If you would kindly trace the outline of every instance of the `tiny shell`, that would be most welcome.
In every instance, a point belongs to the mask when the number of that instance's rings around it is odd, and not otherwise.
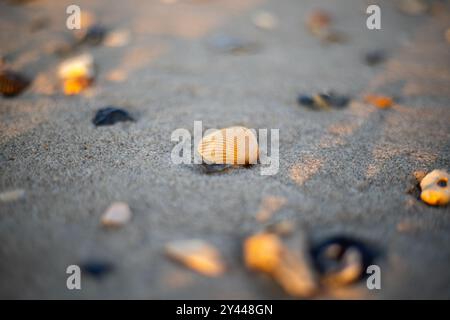
[[[132,213],[127,203],[121,202],[115,202],[110,205],[101,218],[101,222],[103,226],[108,227],[119,227],[125,224],[130,221]]]
[[[421,190],[421,199],[425,202],[430,205],[445,205],[449,203],[450,199],[450,188],[448,184],[450,179],[450,175],[446,171],[442,170],[433,170],[422,179],[420,183]]]
[[[278,19],[271,13],[266,11],[262,11],[255,14],[252,19],[253,23],[259,28],[267,30],[270,30],[276,28],[278,23]]]
[[[4,70],[0,72],[0,92],[3,96],[7,97],[11,97],[15,96],[19,94],[29,86],[30,80],[24,76],[18,73],[12,71]]]
[[[253,164],[257,163],[259,152],[258,143],[255,135],[251,130],[244,127],[231,127],[215,131],[204,137],[200,142],[198,148],[198,152],[206,162],[216,164],[229,164],[240,165]]]
[[[392,98],[387,96],[379,95],[374,95],[370,94],[365,96],[364,100],[374,106],[378,108],[383,109],[391,107],[393,104],[394,103]]]
[[[195,239],[190,240],[179,240],[168,243],[165,247],[166,254],[171,258],[200,273],[207,276],[216,277],[224,273],[225,267],[221,257],[217,249],[211,245],[201,240]]]
[[[58,72],[60,78],[64,79],[83,78],[92,79],[94,76],[94,64],[93,57],[89,54],[84,54],[79,56],[72,58],[66,60],[60,64]]]

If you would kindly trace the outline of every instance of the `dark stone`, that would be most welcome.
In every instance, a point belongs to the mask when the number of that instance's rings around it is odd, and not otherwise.
[[[94,45],[92,46],[100,45],[103,41],[107,33],[108,32],[106,28],[100,25],[95,25],[93,26],[89,27],[81,41],[83,44]]]
[[[85,273],[95,278],[100,279],[107,275],[109,273],[113,271],[114,267],[111,263],[105,261],[101,261],[93,260],[91,261],[87,261],[83,263],[80,267],[83,273]]]
[[[305,95],[300,95],[297,100],[297,101],[300,105],[309,106],[313,106],[314,104],[314,100],[311,96]]]
[[[327,239],[311,247],[310,251],[314,265],[320,274],[326,274],[338,270],[341,266],[342,261],[341,260],[346,250],[350,248],[354,248],[360,253],[362,258],[363,270],[366,270],[368,266],[372,265],[376,257],[379,255],[376,249],[371,247],[362,241],[346,236],[336,236]],[[327,249],[334,245],[339,245],[340,250],[335,258],[326,255]]]
[[[103,126],[112,125],[118,122],[129,121],[135,121],[128,112],[122,109],[110,106],[98,110],[95,116],[92,121],[94,125],[99,126]]]
[[[379,50],[375,50],[373,51],[367,52],[364,57],[364,60],[366,64],[370,66],[374,66],[379,64],[383,62],[386,58],[386,53],[385,55],[384,51]]]

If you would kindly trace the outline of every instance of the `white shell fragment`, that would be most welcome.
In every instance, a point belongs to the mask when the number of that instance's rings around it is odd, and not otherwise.
[[[263,11],[256,13],[252,18],[254,25],[261,29],[267,30],[271,30],[277,27],[278,23],[278,19],[271,13],[266,11]]]
[[[225,267],[219,252],[215,247],[201,240],[196,239],[182,240],[173,241],[165,245],[165,253],[171,258],[200,273],[207,276],[214,277],[221,275],[225,271]]]
[[[105,46],[112,47],[121,47],[127,45],[129,42],[130,37],[130,33],[126,30],[122,29],[118,29],[110,32],[106,37],[103,43]]]
[[[76,78],[83,78],[92,79],[94,76],[94,64],[93,57],[89,54],[82,54],[82,55],[72,58],[66,60],[61,63],[59,67],[58,72],[59,77],[63,79]]]
[[[0,193],[0,202],[11,202],[19,200],[25,197],[25,191],[22,189],[17,189],[15,190],[7,191]]]
[[[259,153],[258,143],[254,132],[248,128],[236,126],[215,131],[212,133],[204,137],[200,142],[197,151],[207,163],[220,164],[228,164],[239,165],[256,164],[258,159]]]
[[[119,227],[127,223],[131,220],[132,213],[127,203],[121,202],[115,202],[110,205],[101,218],[101,222],[103,226],[108,227]]]

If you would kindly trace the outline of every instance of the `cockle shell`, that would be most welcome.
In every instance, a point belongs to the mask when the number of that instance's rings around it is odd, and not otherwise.
[[[216,164],[227,164],[240,165],[253,164],[257,163],[259,152],[258,143],[255,135],[251,129],[235,126],[215,131],[205,136],[200,142],[197,150],[198,152],[206,162]]]
[[[422,179],[420,183],[421,191],[421,199],[425,202],[430,205],[445,205],[449,203],[450,199],[450,188],[449,184],[450,176],[446,171],[442,170],[434,170],[429,173]]]

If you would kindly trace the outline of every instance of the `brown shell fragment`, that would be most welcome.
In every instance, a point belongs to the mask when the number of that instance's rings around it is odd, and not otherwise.
[[[0,71],[0,91],[3,96],[8,97],[13,97],[18,95],[26,89],[29,85],[31,81],[26,77],[16,72],[11,71],[7,70],[2,70],[4,71]]]
[[[286,247],[278,236],[270,233],[260,233],[251,236],[245,240],[243,247],[244,251],[244,261],[248,268],[268,274],[290,295],[297,297],[309,297],[316,293],[317,289],[317,285],[315,277],[308,264],[300,255]]]
[[[183,264],[193,270],[210,277],[217,277],[224,273],[225,269],[225,266],[217,249],[211,245],[201,240],[195,239],[190,240],[180,240],[169,242],[165,247],[166,254],[171,258]]]

